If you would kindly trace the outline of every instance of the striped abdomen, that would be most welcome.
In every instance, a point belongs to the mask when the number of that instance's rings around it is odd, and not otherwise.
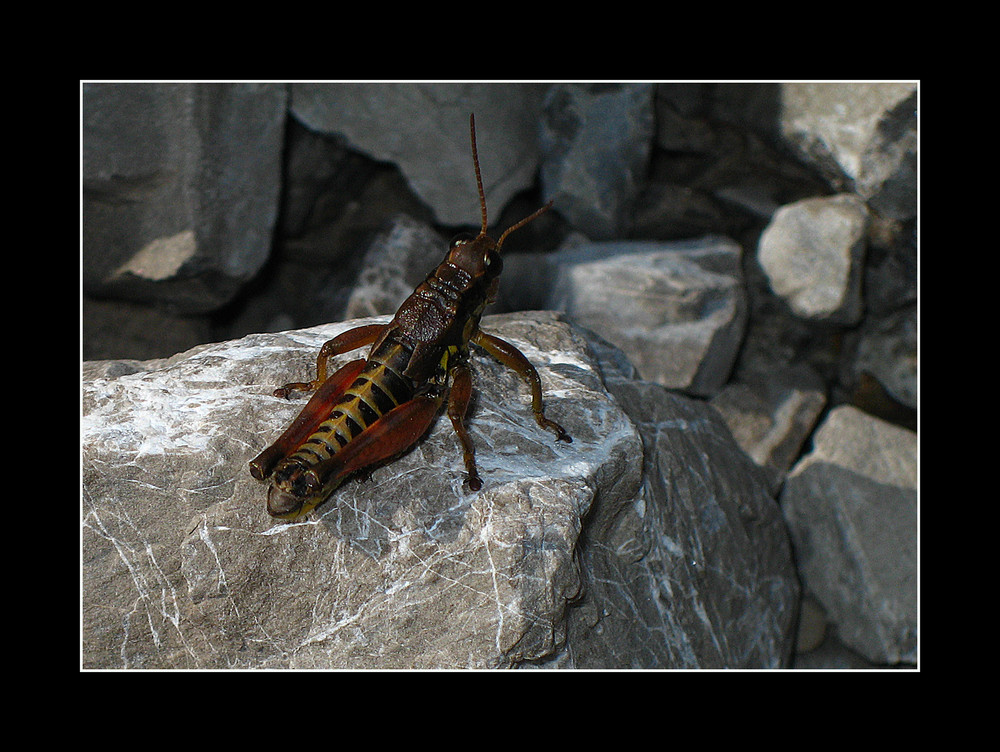
[[[280,464],[293,463],[299,467],[310,466],[328,459],[391,409],[411,399],[414,391],[411,381],[400,374],[410,358],[410,350],[404,346],[394,342],[386,342],[377,351],[372,353],[362,371],[336,404],[330,415],[302,445]]]

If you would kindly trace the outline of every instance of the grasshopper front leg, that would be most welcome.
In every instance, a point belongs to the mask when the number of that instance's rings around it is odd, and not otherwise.
[[[447,412],[452,425],[462,444],[464,461],[467,470],[470,490],[479,491],[483,485],[476,466],[474,445],[464,423],[465,418],[472,391],[471,373],[467,365],[459,365],[452,369],[452,383]]]

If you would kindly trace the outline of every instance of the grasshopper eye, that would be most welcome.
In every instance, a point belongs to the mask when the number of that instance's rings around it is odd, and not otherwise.
[[[449,246],[452,249],[464,244],[474,239],[472,234],[463,232],[456,235],[451,239]]]
[[[491,249],[486,254],[484,258],[484,267],[490,269],[492,274],[498,274],[502,271],[503,264],[501,256]]]

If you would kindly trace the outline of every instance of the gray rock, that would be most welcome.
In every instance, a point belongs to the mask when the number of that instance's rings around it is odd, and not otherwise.
[[[566,324],[541,315],[486,317],[483,326],[518,344],[540,371],[549,413],[572,433],[573,444],[558,443],[531,420],[526,389],[517,376],[487,357],[473,357],[476,397],[469,422],[485,487],[477,494],[465,490],[462,458],[448,420],[441,418],[413,451],[373,472],[369,481],[347,483],[305,523],[283,524],[266,516],[263,485],[249,477],[245,463],[281,431],[300,406],[269,396],[273,386],[310,373],[319,344],[358,321],[201,346],[163,361],[85,362],[83,371],[82,650],[84,667],[177,668],[398,667],[780,665],[790,649],[797,591],[783,525],[758,473],[739,451],[712,409],[628,379],[628,362],[596,340],[589,344]],[[621,406],[642,417],[641,437]],[[613,398],[604,387],[605,370],[618,396]]]
[[[166,357],[212,339],[209,323],[198,318],[175,315],[143,305],[122,301],[93,300],[85,297],[82,302],[83,358],[88,360]]]
[[[83,238],[83,276],[85,292],[96,295],[164,303],[180,313],[205,313],[225,305],[266,262],[278,209],[286,99],[285,86],[272,84],[119,84],[85,83],[82,96]]]
[[[868,317],[851,340],[856,340],[854,353],[843,376],[845,383],[858,383],[865,372],[878,380],[895,400],[915,410],[918,404],[918,336],[917,305],[910,305],[892,313],[878,317]]]
[[[789,525],[804,586],[821,602],[837,631],[838,639],[876,664],[916,662],[917,639],[917,434],[876,419],[848,405],[832,410],[813,437],[814,450],[796,464],[787,479],[781,497],[782,510]]]
[[[835,196],[806,199],[781,207],[761,235],[758,248],[758,260],[767,277],[772,290],[787,302],[794,314],[804,319],[843,324],[856,324],[863,313],[861,291],[868,213],[860,199],[848,193]]]
[[[383,314],[393,314],[426,276],[442,262],[448,247],[447,241],[427,225],[399,214],[392,218],[385,228],[371,243],[366,252],[360,276],[349,293],[345,317],[351,319]]]
[[[580,540],[583,595],[570,613],[567,643],[561,658],[574,667],[773,668],[789,665],[799,593],[786,534],[762,473],[736,445],[719,415],[704,403],[670,393],[658,384],[609,378],[608,386],[639,428],[644,448],[643,485],[636,499],[624,504],[599,495]]]
[[[653,101],[654,86],[650,84],[595,85],[565,84],[553,86],[546,96],[540,136],[543,159],[541,177],[545,196],[554,200],[557,209],[570,223],[593,239],[604,240],[620,237],[626,233],[648,164],[654,134]]]
[[[572,320],[617,344],[626,354],[644,379],[701,396],[711,394],[725,383],[737,355],[746,324],[747,306],[740,262],[741,248],[731,240],[720,237],[708,237],[689,241],[665,242],[623,241],[580,245],[545,257],[553,273],[546,308],[564,311]]]
[[[816,378],[795,378],[795,374],[791,373],[749,383],[730,382],[709,403],[719,410],[735,439],[744,450],[766,473],[770,491],[774,496],[779,491],[786,474],[798,457],[801,449],[826,403],[826,397],[819,385],[814,385]]]
[[[916,84],[912,82],[832,83],[805,83],[782,84],[781,129],[787,141],[842,189],[854,191],[879,213],[896,220],[907,220],[916,216],[917,154],[917,101]]]
[[[291,111],[304,125],[318,132],[343,134],[354,147],[379,160],[397,163],[415,193],[433,210],[440,223],[454,225],[479,225],[481,214],[472,159],[468,125],[470,112],[475,114],[479,157],[490,216],[495,220],[508,200],[516,193],[530,186],[538,166],[537,119],[546,86],[535,84],[446,83],[381,83],[347,84],[302,83],[292,85]]]

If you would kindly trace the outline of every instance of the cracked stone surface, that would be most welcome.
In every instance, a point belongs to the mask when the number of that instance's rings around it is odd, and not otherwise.
[[[749,460],[720,473],[731,480],[706,483],[720,472],[713,463],[742,455],[712,408],[629,377],[622,357],[548,313],[486,317],[482,327],[517,344],[540,370],[549,415],[568,428],[574,443],[558,443],[532,420],[527,389],[516,375],[480,352],[472,360],[475,393],[469,423],[484,484],[480,493],[468,491],[458,441],[444,416],[412,451],[358,482],[349,481],[303,523],[271,520],[264,508],[266,486],[250,477],[245,463],[276,437],[305,401],[271,397],[273,386],[308,375],[321,342],[364,320],[204,345],[161,361],[90,361],[83,366],[82,665],[86,668],[487,668],[504,667],[780,665],[789,653],[797,587],[777,506]],[[665,438],[688,427],[687,443]]]

